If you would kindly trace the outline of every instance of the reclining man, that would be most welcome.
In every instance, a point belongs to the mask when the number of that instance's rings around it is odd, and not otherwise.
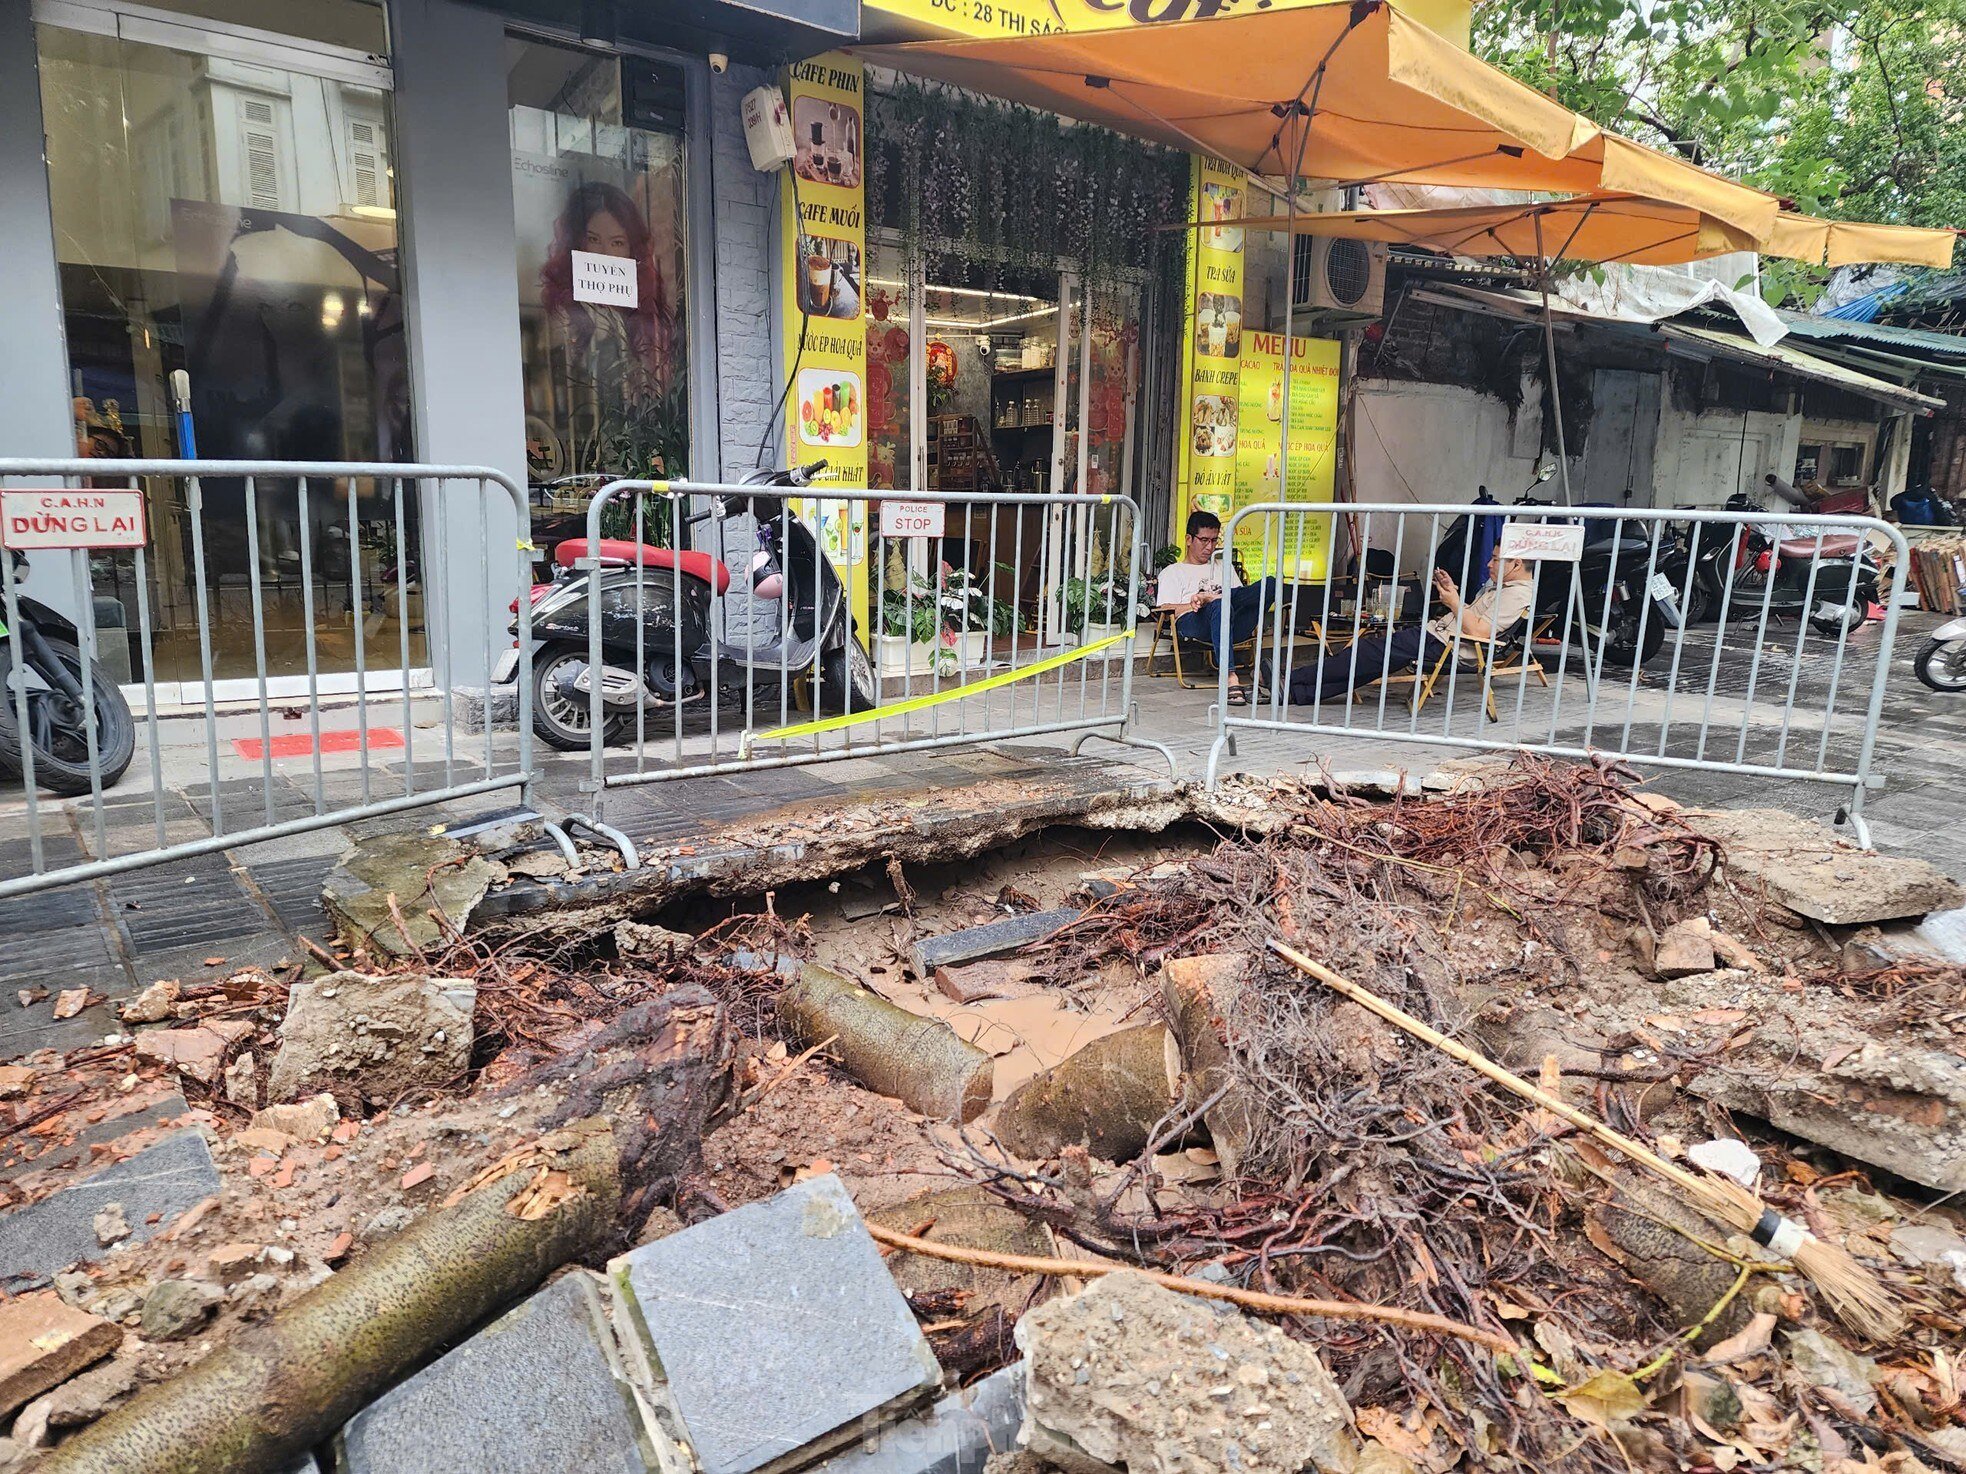
[[[1229,672],[1229,703],[1247,706],[1248,698],[1231,660],[1233,648],[1251,637],[1277,597],[1277,580],[1267,577],[1255,585],[1241,586],[1232,558],[1220,549],[1221,522],[1215,514],[1200,509],[1191,513],[1186,524],[1186,547],[1183,559],[1164,568],[1158,575],[1159,610],[1176,612],[1176,637],[1211,643],[1219,666]]]
[[[1398,628],[1389,637],[1366,636],[1346,648],[1327,651],[1323,656],[1291,672],[1288,699],[1293,705],[1335,700],[1386,675],[1402,673],[1418,665],[1431,666],[1445,650],[1453,648],[1458,628],[1461,659],[1472,660],[1477,643],[1488,643],[1518,624],[1529,613],[1534,591],[1533,573],[1526,561],[1503,558],[1498,545],[1490,561],[1488,583],[1472,601],[1463,599],[1452,577],[1443,569],[1435,570],[1433,584],[1435,597],[1447,611],[1426,624]]]

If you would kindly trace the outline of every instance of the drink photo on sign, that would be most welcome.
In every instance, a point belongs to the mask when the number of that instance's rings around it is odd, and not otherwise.
[[[861,152],[862,127],[859,112],[851,104],[813,96],[801,96],[792,101],[793,131],[798,152],[793,163],[800,180],[858,190],[862,179]]]
[[[797,276],[800,310],[817,317],[850,320],[859,316],[861,303],[861,259],[859,247],[852,242],[820,236],[801,235],[799,258],[801,266]]]

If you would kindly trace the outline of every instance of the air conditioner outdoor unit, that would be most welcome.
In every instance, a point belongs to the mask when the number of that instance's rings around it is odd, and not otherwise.
[[[1293,243],[1292,309],[1328,317],[1369,319],[1382,316],[1387,255],[1384,244],[1318,236],[1298,236]]]

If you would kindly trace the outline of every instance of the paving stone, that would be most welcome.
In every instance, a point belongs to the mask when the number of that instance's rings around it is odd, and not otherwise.
[[[630,1355],[658,1388],[704,1474],[739,1474],[795,1468],[907,1409],[939,1386],[941,1370],[838,1177],[827,1174],[634,1250],[609,1264],[609,1277],[631,1335]]]
[[[132,1231],[128,1243],[142,1242],[167,1227],[176,1215],[219,1190],[220,1179],[203,1135],[194,1130],[182,1130],[131,1157],[29,1205],[0,1216],[0,1287],[12,1292],[45,1284],[54,1272],[82,1260],[104,1257],[92,1223],[97,1212],[110,1202],[120,1203]],[[147,1221],[153,1213],[161,1216],[156,1223]]]
[[[32,1133],[22,1133],[0,1142],[0,1172],[31,1163],[37,1171],[75,1166],[86,1158],[90,1147],[98,1143],[114,1141],[123,1136],[184,1114],[191,1108],[183,1095],[174,1092],[136,1109],[89,1124],[39,1154],[29,1156],[26,1149],[46,1145],[41,1139],[28,1140]]]
[[[1722,841],[1728,871],[1735,880],[1761,884],[1770,898],[1801,914],[1829,925],[1853,925],[1921,916],[1960,907],[1966,892],[1927,861],[1867,853],[1845,844],[1828,827],[1775,809],[1700,812],[1692,815],[1699,828]]]
[[[922,1413],[879,1432],[853,1448],[813,1466],[812,1474],[980,1474],[991,1455],[1014,1450],[1024,1410],[1022,1362],[1013,1364],[972,1385],[942,1397]]]
[[[8,1413],[111,1352],[122,1341],[121,1327],[66,1305],[55,1292],[47,1291],[0,1302],[0,1416]]]
[[[936,969],[1003,954],[1045,937],[1081,915],[1077,907],[1023,914],[956,932],[920,940],[911,948],[911,962],[916,976],[925,980],[933,976]]]
[[[551,1284],[355,1415],[337,1437],[338,1465],[350,1474],[642,1474],[664,1467],[618,1362],[597,1277],[578,1271]]]

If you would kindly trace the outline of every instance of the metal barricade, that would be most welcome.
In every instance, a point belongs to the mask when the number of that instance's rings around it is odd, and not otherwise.
[[[559,747],[588,746],[597,822],[605,790],[677,779],[1056,734],[1076,734],[1073,751],[1093,736],[1173,754],[1132,734],[1132,635],[1142,559],[1138,510],[1130,498],[1015,494],[975,495],[672,481],[619,482],[606,486],[591,502],[586,547],[559,551],[570,582],[535,605],[535,670],[541,735]]]
[[[513,788],[525,802],[533,775],[527,589],[531,579],[526,491],[487,467],[388,463],[182,460],[0,459],[9,543],[41,542],[45,549],[0,557],[7,637],[0,639],[0,767],[19,767],[20,794],[0,789],[0,898]],[[133,541],[85,546],[62,518],[99,503],[103,519],[137,490],[147,521]],[[494,710],[494,643],[505,646],[508,602],[519,622],[517,715],[502,732]],[[136,640],[101,623],[135,605]],[[450,632],[460,622],[491,632],[465,650]],[[69,689],[42,676],[49,663],[67,669]],[[400,729],[370,728],[374,711],[398,717]],[[471,687],[476,710],[459,714],[460,689]],[[343,763],[323,761],[334,748],[351,754]]]
[[[1590,507],[1263,503],[1238,510],[1223,534],[1250,567],[1278,577],[1278,591],[1253,638],[1261,686],[1249,707],[1230,706],[1229,665],[1223,664],[1207,780],[1212,787],[1239,731],[1262,731],[1380,739],[1449,749],[1520,750],[1574,758],[1606,754],[1653,766],[1814,781],[1850,790],[1839,811],[1868,843],[1863,794],[1882,781],[1872,772],[1875,739],[1898,621],[1897,601],[1878,589],[1884,552],[1907,567],[1906,542],[1897,528],[1869,516],[1774,514],[1758,510],[1615,510]],[[1479,614],[1526,601],[1526,614],[1494,630]],[[1876,599],[1885,603],[1881,624],[1866,619]],[[1489,565],[1478,549],[1492,543],[1501,561]],[[1476,601],[1501,577],[1494,604]]]

